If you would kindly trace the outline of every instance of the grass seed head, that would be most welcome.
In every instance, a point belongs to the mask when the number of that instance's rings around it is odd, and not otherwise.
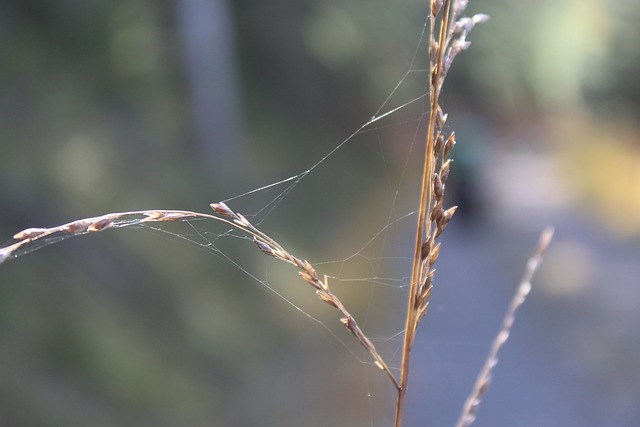
[[[236,214],[223,202],[219,202],[217,203],[211,203],[210,206],[215,212],[221,215],[228,217],[236,217]]]
[[[45,228],[29,228],[16,233],[13,237],[13,239],[18,240],[22,240],[30,238],[34,238],[39,236],[47,232],[49,230]]]

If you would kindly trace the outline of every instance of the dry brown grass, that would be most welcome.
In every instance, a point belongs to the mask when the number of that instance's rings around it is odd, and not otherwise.
[[[28,228],[12,236],[19,242],[0,249],[0,263],[18,256],[32,248],[42,247],[39,243],[54,243],[59,238],[74,236],[154,222],[171,222],[198,219],[207,219],[222,222],[252,237],[259,250],[267,255],[298,267],[300,277],[312,286],[320,300],[339,310],[342,316],[340,321],[355,337],[358,341],[372,356],[376,365],[385,372],[398,389],[398,383],[384,359],[380,356],[371,340],[365,335],[354,318],[336,295],[331,292],[326,274],[322,280],[315,269],[308,261],[292,255],[280,244],[257,228],[244,216],[231,210],[224,202],[210,204],[215,214],[209,214],[177,210],[156,210],[115,213],[75,221],[55,227],[47,228]]]
[[[457,423],[455,427],[466,427],[472,424],[476,417],[476,413],[482,398],[490,386],[492,372],[498,361],[498,353],[508,339],[513,324],[515,320],[515,314],[518,309],[524,302],[531,289],[531,282],[535,273],[540,266],[543,254],[551,241],[553,236],[554,230],[549,227],[542,232],[539,239],[538,245],[534,254],[527,262],[526,269],[513,297],[508,306],[507,311],[503,319],[502,326],[492,343],[489,353],[473,387],[472,391],[466,401]]]
[[[462,17],[469,0],[432,0],[430,9],[429,72],[430,111],[422,178],[411,280],[408,298],[399,378],[395,376],[376,348],[338,297],[332,292],[326,275],[321,277],[309,262],[293,255],[275,240],[257,228],[241,214],[235,212],[223,203],[212,203],[213,214],[176,210],[156,210],[114,213],[75,221],[52,228],[29,228],[14,235],[15,243],[0,249],[0,263],[67,237],[156,222],[186,221],[200,219],[220,221],[252,238],[259,249],[265,254],[295,266],[301,278],[311,285],[319,299],[339,311],[341,322],[373,358],[374,364],[387,375],[397,391],[394,423],[394,427],[402,427],[404,401],[408,388],[410,357],[418,326],[427,312],[434,283],[435,271],[434,266],[439,256],[441,245],[439,240],[456,210],[456,206],[445,208],[444,197],[451,166],[450,154],[456,142],[455,132],[444,129],[447,118],[439,101],[445,79],[455,57],[471,45],[466,38],[475,25],[486,21],[488,16],[481,14],[470,17]],[[458,426],[468,426],[473,422],[480,400],[488,388],[492,371],[497,361],[497,353],[507,340],[516,310],[523,302],[531,287],[531,279],[541,261],[542,254],[553,234],[548,230],[543,233],[536,254],[529,260],[525,274],[509,307],[502,326],[492,346],[488,357],[472,392],[461,413]]]
[[[445,79],[455,57],[471,45],[465,38],[476,24],[488,20],[488,16],[480,14],[470,18],[461,16],[466,9],[467,1],[431,0],[431,8],[429,42],[429,74],[430,107],[427,139],[423,169],[421,191],[411,281],[407,307],[400,379],[400,387],[398,391],[394,427],[402,426],[403,407],[408,384],[411,353],[418,325],[427,312],[435,274],[433,267],[440,253],[440,243],[436,243],[436,239],[442,234],[458,207],[444,208],[444,196],[451,163],[449,156],[456,142],[454,132],[445,133],[444,128],[447,118],[439,101]]]

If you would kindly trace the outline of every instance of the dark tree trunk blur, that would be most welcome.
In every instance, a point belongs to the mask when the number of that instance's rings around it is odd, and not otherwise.
[[[230,173],[242,164],[244,151],[242,117],[236,71],[233,26],[233,21],[227,0],[179,0],[177,4],[180,30],[184,44],[185,64],[191,98],[196,136],[203,167],[216,179],[225,179],[225,186],[229,181]]]

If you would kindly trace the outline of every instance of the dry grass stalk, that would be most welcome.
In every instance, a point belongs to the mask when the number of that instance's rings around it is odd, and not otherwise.
[[[384,359],[380,356],[371,340],[361,330],[353,316],[349,313],[341,301],[330,290],[327,275],[321,280],[313,266],[306,260],[302,260],[290,254],[278,243],[256,228],[241,215],[233,212],[223,203],[215,203],[210,205],[217,213],[233,219],[234,223],[243,231],[253,236],[255,242],[260,250],[267,255],[271,256],[296,266],[299,270],[299,275],[316,290],[316,294],[320,300],[339,310],[342,316],[341,322],[356,338],[363,347],[371,354],[377,367],[384,371],[398,389],[399,386]]]
[[[435,241],[442,234],[458,207],[444,208],[444,196],[451,163],[449,156],[456,141],[454,132],[448,133],[443,129],[448,116],[443,112],[439,100],[444,81],[454,58],[463,50],[467,49],[471,44],[465,38],[475,25],[489,19],[487,15],[479,14],[470,18],[462,16],[469,0],[432,0],[430,9],[429,68],[430,107],[426,148],[423,170],[411,283],[408,300],[402,355],[400,382],[400,388],[397,395],[394,427],[402,426],[403,407],[408,383],[411,352],[418,324],[427,312],[435,274],[433,267],[439,255],[441,245]]]
[[[354,318],[336,295],[331,292],[326,275],[322,280],[308,261],[293,256],[276,241],[258,229],[241,214],[234,212],[225,204],[221,202],[210,204],[216,215],[177,210],[156,210],[115,213],[75,221],[52,228],[28,228],[12,236],[19,242],[0,249],[0,263],[41,247],[49,243],[53,243],[62,238],[98,232],[109,229],[133,226],[151,222],[171,222],[198,219],[210,219],[222,222],[250,236],[263,253],[298,267],[300,277],[314,288],[319,299],[340,311],[342,317],[340,321],[356,338],[361,345],[369,352],[378,368],[384,371],[398,389],[399,385],[384,359],[380,356],[371,340],[363,332]]]
[[[177,210],[155,210],[114,213],[75,221],[53,228],[29,228],[14,235],[17,242],[0,249],[0,263],[67,237],[154,222],[188,221],[194,219],[208,219],[222,222],[250,236],[263,253],[295,266],[301,278],[314,287],[317,298],[341,312],[341,322],[370,354],[376,366],[385,372],[397,390],[394,427],[402,427],[403,410],[409,375],[410,357],[418,325],[427,312],[435,274],[434,266],[440,253],[441,243],[437,241],[453,216],[457,207],[444,208],[444,196],[451,165],[450,154],[456,142],[455,132],[443,130],[447,119],[439,101],[444,81],[455,57],[471,45],[466,38],[475,25],[489,20],[488,15],[480,14],[470,17],[462,17],[469,0],[430,0],[429,70],[429,93],[430,107],[413,262],[402,351],[400,378],[396,378],[375,347],[337,296],[330,291],[327,277],[321,278],[309,262],[292,255],[277,242],[254,226],[242,215],[233,211],[223,202],[210,204],[216,215]],[[480,400],[488,388],[492,370],[497,362],[497,353],[507,339],[516,311],[529,291],[531,279],[541,261],[542,254],[553,233],[548,230],[543,233],[536,254],[529,260],[526,272],[505,316],[502,328],[492,345],[490,353],[461,414],[458,426],[467,426],[473,422]]]
[[[522,305],[530,291],[532,278],[542,262],[542,257],[553,236],[553,228],[547,228],[541,233],[537,248],[533,256],[528,260],[525,272],[504,316],[502,326],[500,330],[494,339],[490,351],[478,376],[473,389],[466,401],[458,421],[455,427],[467,427],[473,423],[482,398],[490,386],[492,372],[498,361],[497,355],[499,351],[508,339],[511,328],[515,320],[515,315],[518,308]]]

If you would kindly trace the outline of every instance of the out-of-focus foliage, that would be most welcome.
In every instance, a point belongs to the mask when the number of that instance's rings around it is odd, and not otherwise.
[[[196,130],[197,105],[186,53],[182,12],[189,0],[4,0],[0,5],[0,242],[26,227],[51,225],[113,211],[160,208],[205,210],[209,204],[298,173],[312,166],[372,116],[409,68],[428,9],[424,1],[252,0],[228,2],[231,58],[238,86],[229,93],[241,107],[236,118],[243,128],[235,141],[204,140]],[[451,245],[460,252],[442,254],[443,298],[435,288],[434,323],[426,319],[427,340],[438,339],[438,314],[454,316],[457,286],[500,284],[494,306],[485,291],[451,319],[486,325],[481,338],[487,343],[528,252],[529,223],[558,221],[560,244],[564,225],[589,224],[575,231],[579,244],[565,244],[542,277],[568,286],[548,287],[523,320],[537,341],[513,346],[574,378],[585,391],[557,404],[536,399],[537,414],[527,413],[527,389],[545,395],[514,366],[525,358],[514,357],[497,379],[517,388],[522,399],[509,403],[518,413],[491,411],[490,391],[486,415],[492,424],[545,425],[545,413],[563,425],[605,425],[611,408],[624,426],[640,421],[627,402],[640,396],[639,388],[628,381],[640,340],[625,326],[633,315],[624,303],[637,297],[637,271],[624,262],[626,254],[637,252],[640,211],[640,85],[639,3],[635,1],[574,0],[529,2],[488,0],[469,2],[470,13],[487,12],[493,20],[473,30],[471,49],[458,58],[446,83],[444,102],[459,140],[453,172],[462,214],[481,224],[451,235]],[[173,426],[270,426],[385,425],[387,386],[317,322],[308,319],[243,272],[201,248],[158,233],[132,231],[111,233],[64,243],[0,266],[0,425],[45,426]],[[418,175],[417,156],[408,156],[420,104],[401,110],[394,123],[358,137],[310,174],[263,223],[266,230],[298,255],[313,260],[341,260],[352,254],[383,226],[402,175],[406,186]],[[411,386],[430,399],[410,401],[410,418],[427,415],[432,424],[451,424],[486,350],[476,340],[464,349],[466,372],[448,362],[425,373],[427,383],[442,373],[451,383],[422,385],[420,367]],[[331,312],[319,309],[313,295],[292,272],[275,267],[245,242],[229,243],[224,252],[277,289],[351,345]],[[366,319],[364,329],[389,338],[400,329],[403,291],[345,287],[338,290]],[[409,76],[389,105],[423,94],[425,42]],[[234,200],[236,211],[254,213],[278,194],[274,191]],[[209,155],[209,148],[228,144],[243,153],[235,162]],[[604,296],[594,282],[613,277],[617,281]],[[464,251],[474,247],[488,260],[478,268],[461,264],[484,258]],[[365,259],[352,273],[363,278],[372,274]],[[436,345],[422,355],[426,364],[444,350]],[[546,332],[567,330],[566,335],[536,336],[538,321]],[[413,241],[410,232],[397,238],[409,252]],[[612,228],[624,238],[624,251],[608,233]],[[412,211],[412,200],[397,200],[399,210]],[[496,316],[483,323],[475,320],[480,312]],[[454,326],[442,331],[445,340],[456,333]],[[206,2],[192,1],[207,16]],[[224,107],[232,100],[211,94]],[[393,339],[382,350],[393,356]],[[605,396],[593,404],[595,389]],[[462,335],[448,341],[477,339]],[[574,406],[586,412],[570,416]],[[559,354],[544,345],[552,341]]]

